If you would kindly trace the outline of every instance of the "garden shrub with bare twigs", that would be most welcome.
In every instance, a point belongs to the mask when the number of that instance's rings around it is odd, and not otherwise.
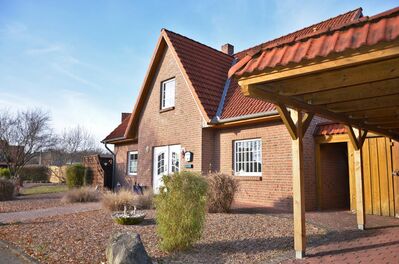
[[[208,211],[212,213],[225,213],[229,212],[232,203],[234,198],[234,196],[238,189],[238,185],[236,181],[235,181],[233,177],[226,174],[220,173],[212,173],[207,176],[208,186],[207,203]]]
[[[207,183],[204,177],[197,173],[184,171],[168,176],[163,176],[163,180],[164,186],[160,187],[160,192],[155,199],[157,231],[161,239],[160,243],[161,249],[168,252],[176,250],[182,250],[190,247],[193,243],[201,238],[205,220],[206,210],[206,203]]]
[[[99,201],[100,197],[100,193],[94,188],[90,187],[83,187],[81,188],[77,188],[69,190],[63,197],[61,202],[68,203],[75,203],[94,202]]]

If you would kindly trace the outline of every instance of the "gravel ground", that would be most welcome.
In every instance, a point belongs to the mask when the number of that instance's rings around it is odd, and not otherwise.
[[[64,193],[48,193],[50,194],[27,195],[21,196],[17,196],[14,200],[8,201],[4,201],[0,202],[0,213],[24,211],[38,209],[54,207],[62,205],[61,199]]]
[[[203,238],[190,250],[167,255],[158,249],[158,238],[155,230],[154,211],[147,211],[147,218],[140,226],[121,226],[112,222],[108,213],[99,210],[95,211],[61,216],[42,218],[31,222],[0,226],[0,239],[9,241],[23,248],[25,252],[44,263],[99,263],[105,260],[105,250],[108,238],[114,232],[118,230],[130,230],[140,233],[145,246],[151,257],[159,263],[263,263],[282,256],[292,252],[293,243],[292,238],[293,223],[292,219],[275,215],[237,213],[233,214],[208,214]],[[313,241],[326,233],[325,229],[312,225],[307,225],[308,238]]]

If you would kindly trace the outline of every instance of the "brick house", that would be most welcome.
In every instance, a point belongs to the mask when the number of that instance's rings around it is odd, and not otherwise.
[[[228,78],[228,71],[237,61],[241,61],[249,54],[314,34],[320,31],[355,22],[362,17],[362,8],[354,10],[240,52],[234,54],[234,47],[229,44],[223,45],[220,51],[168,30],[162,30],[137,100],[132,113],[123,113],[120,125],[101,142],[115,145],[115,182],[126,186],[137,183],[156,189],[161,183],[161,176],[179,170],[198,171],[204,174],[213,171],[218,171],[232,175],[239,183],[239,190],[235,200],[286,210],[292,210],[292,185],[291,138],[273,104],[265,101],[243,96],[235,78]],[[325,147],[320,140],[329,136],[346,136],[341,124],[334,124],[320,117],[314,117],[304,138],[306,210],[313,210],[319,207],[323,198],[324,208],[349,207],[350,197],[350,150],[343,146]],[[344,177],[343,184],[345,190],[340,193],[332,191],[320,199],[318,188],[331,189],[331,181],[318,182],[316,167],[316,152],[321,153],[326,161],[321,166],[320,171],[327,177]],[[341,203],[337,197],[345,197]]]

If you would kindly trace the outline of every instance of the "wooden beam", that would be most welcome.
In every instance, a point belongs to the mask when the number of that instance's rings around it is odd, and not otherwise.
[[[302,127],[303,132],[302,136],[305,136],[306,132],[309,127],[310,124],[313,119],[314,115],[314,113],[305,113],[303,116],[302,125],[303,123],[303,129]]]
[[[379,96],[392,95],[399,93],[398,86],[399,88],[399,78],[394,78],[394,79],[372,82],[358,85],[341,87],[332,90],[310,93],[301,96],[302,100],[306,102],[309,102],[314,105],[329,104],[334,103],[345,102],[355,100],[371,98]]]
[[[399,107],[399,94],[395,95],[391,95],[371,98],[366,99],[356,100],[345,102],[329,104],[325,105],[326,108],[333,112],[338,113],[356,111],[365,111],[365,110],[382,108],[391,107]]]
[[[358,229],[363,230],[365,229],[366,222],[365,213],[364,192],[362,166],[362,150],[361,148],[359,149],[355,149],[354,152],[354,163],[355,171],[356,193],[356,214]]]
[[[268,83],[268,88],[282,95],[290,96],[329,90],[337,88],[357,85],[389,79],[395,78],[399,78],[399,71],[396,70],[399,63],[399,58],[393,59],[349,67],[327,72],[317,73],[311,75]]]
[[[276,107],[281,117],[281,118],[287,129],[293,140],[297,138],[297,135],[295,125],[288,110],[286,106],[281,104],[277,104]]]
[[[350,126],[346,126],[347,132],[348,130],[348,135],[354,149],[354,166],[355,174],[356,196],[356,205],[357,225],[360,230],[364,230],[365,226],[365,214],[364,193],[363,173],[362,168],[362,147],[366,137],[367,137],[367,130],[363,131],[360,128],[358,131],[358,135],[355,135],[353,128]]]
[[[335,113],[328,110],[320,106],[310,105],[293,97],[289,97],[283,96],[277,94],[263,89],[263,85],[252,85],[248,86],[244,85],[241,89],[244,95],[259,99],[261,99],[278,104],[283,104],[289,107],[306,110],[304,111],[309,112],[315,113],[323,117],[333,120],[352,125],[359,128],[363,128],[386,136],[395,139],[399,140],[399,132],[395,133],[392,131],[385,130],[375,126],[365,124],[362,120],[355,120],[347,117],[347,113]]]
[[[380,109],[367,110],[355,111],[351,111],[346,113],[350,119],[364,119],[369,120],[367,119],[373,118],[388,117],[394,115],[399,115],[399,109],[398,105],[393,107],[388,107]]]
[[[303,126],[302,121],[303,119],[301,111],[296,111],[294,110],[292,114],[297,119],[296,126],[296,133],[298,137],[292,140],[292,161],[293,183],[293,202],[294,224],[294,246],[296,253],[296,258],[300,259],[304,257],[306,248],[306,238],[305,215],[305,200],[304,181],[303,158]]]
[[[361,149],[365,140],[367,136],[368,131],[366,130],[358,129],[358,135],[355,134],[352,126],[348,125],[345,125],[348,135],[349,139],[353,146],[355,150]]]
[[[372,125],[391,124],[394,123],[399,123],[399,115],[390,115],[392,116],[387,116],[376,118],[367,118],[366,122],[364,123]]]
[[[352,127],[347,125],[346,127],[345,125],[348,135],[348,136],[352,145],[353,145],[354,149],[357,150],[359,149],[359,145],[358,143],[357,136],[356,136]]]

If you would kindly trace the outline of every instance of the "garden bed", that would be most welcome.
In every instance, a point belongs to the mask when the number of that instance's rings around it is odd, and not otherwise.
[[[99,263],[105,260],[105,250],[108,238],[114,232],[118,230],[128,230],[140,233],[141,237],[150,256],[159,263],[259,263],[280,257],[292,251],[293,245],[292,231],[293,227],[292,219],[273,215],[240,213],[232,214],[208,214],[204,231],[203,238],[188,251],[171,254],[162,253],[159,249],[153,210],[146,211],[147,216],[143,223],[137,226],[122,226],[113,222],[109,213],[100,210],[69,215],[43,218],[28,223],[0,226],[0,239],[9,241],[23,248],[25,252],[38,259],[42,263]],[[312,225],[307,225],[308,236],[310,240],[319,238],[327,232],[323,229]]]
[[[13,200],[0,202],[0,213],[13,212],[17,212],[30,210],[48,208],[53,207],[62,206],[61,199],[64,193],[49,193],[45,194],[26,195],[18,196]]]

